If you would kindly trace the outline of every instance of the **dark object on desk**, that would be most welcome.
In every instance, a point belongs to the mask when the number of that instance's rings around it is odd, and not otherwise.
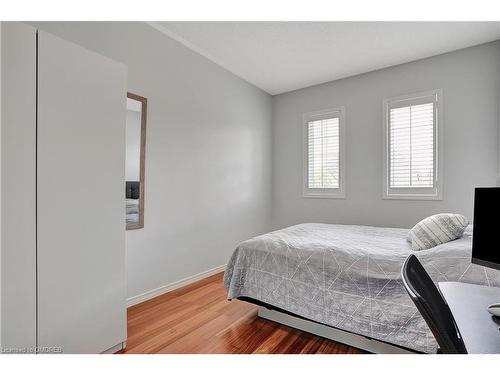
[[[461,335],[466,348],[467,352],[471,354],[500,354],[500,319],[491,315],[487,310],[487,306],[494,301],[500,301],[500,288],[455,282],[439,282],[439,288],[454,317],[456,323],[460,330]]]
[[[419,261],[414,255],[410,255],[406,260],[402,268],[402,277],[405,288],[433,334],[439,346],[439,352],[447,354],[467,354],[466,348],[449,307],[448,307],[436,286]]]
[[[474,219],[472,246],[472,263],[484,266],[490,268],[500,270],[500,253],[496,244],[497,221],[492,219],[491,213],[500,211],[500,187],[489,187],[485,188],[475,188]],[[487,307],[489,313],[500,317],[500,309],[496,307],[500,300],[491,300]]]
[[[500,187],[489,187],[485,188],[475,188],[473,232],[472,243],[472,263],[478,264],[484,266],[495,269],[500,270],[500,251],[498,251],[498,221],[493,219],[492,213],[498,213],[500,210]],[[500,302],[500,301],[492,301],[489,303]]]

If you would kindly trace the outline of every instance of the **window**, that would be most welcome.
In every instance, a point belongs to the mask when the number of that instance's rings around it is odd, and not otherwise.
[[[304,137],[304,189],[303,193],[304,197],[321,198],[345,198],[345,154],[344,150],[345,120],[345,109],[341,106],[340,108],[330,109],[322,111],[307,113],[303,115]]]
[[[439,132],[442,113],[442,90],[433,91],[398,97],[384,100],[384,132],[385,136],[384,155],[384,199],[422,199],[437,200],[442,199],[442,183],[441,179],[442,149],[440,145],[441,137]]]

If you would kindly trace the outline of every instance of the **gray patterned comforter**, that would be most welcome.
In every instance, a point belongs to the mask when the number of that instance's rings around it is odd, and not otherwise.
[[[436,352],[437,345],[430,331],[405,291],[401,281],[400,270],[405,258],[412,253],[418,257],[434,281],[457,281],[495,286],[500,286],[500,272],[471,264],[471,231],[469,226],[462,238],[427,250],[414,252],[405,238],[408,230],[402,229],[361,226],[321,224],[310,223],[297,225],[259,236],[241,243],[234,252],[228,264],[224,278],[224,282],[229,298],[250,297],[309,319],[352,332],[422,352]]]

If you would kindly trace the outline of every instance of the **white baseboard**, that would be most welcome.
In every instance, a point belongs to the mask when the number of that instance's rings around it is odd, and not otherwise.
[[[129,298],[127,300],[127,307],[129,307],[146,301],[166,293],[185,286],[208,277],[224,271],[226,267],[226,264],[219,266],[197,274],[190,276],[169,284],[154,289]]]

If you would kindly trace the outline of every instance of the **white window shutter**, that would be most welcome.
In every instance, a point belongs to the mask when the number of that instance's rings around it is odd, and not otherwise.
[[[389,151],[390,175],[389,188],[430,188],[434,187],[434,117],[434,102],[389,109]]]
[[[434,90],[384,99],[384,158],[383,181],[383,199],[392,199],[441,200],[443,191],[443,111],[442,89]]]
[[[302,122],[303,128],[303,196],[307,198],[337,198],[344,199],[346,182],[345,173],[345,165],[346,161],[345,152],[345,107],[338,107],[312,112],[304,113]]]
[[[308,166],[307,187],[310,189],[338,189],[340,185],[340,140],[339,117],[334,117],[317,120],[307,122],[308,134],[307,140],[308,144]]]

